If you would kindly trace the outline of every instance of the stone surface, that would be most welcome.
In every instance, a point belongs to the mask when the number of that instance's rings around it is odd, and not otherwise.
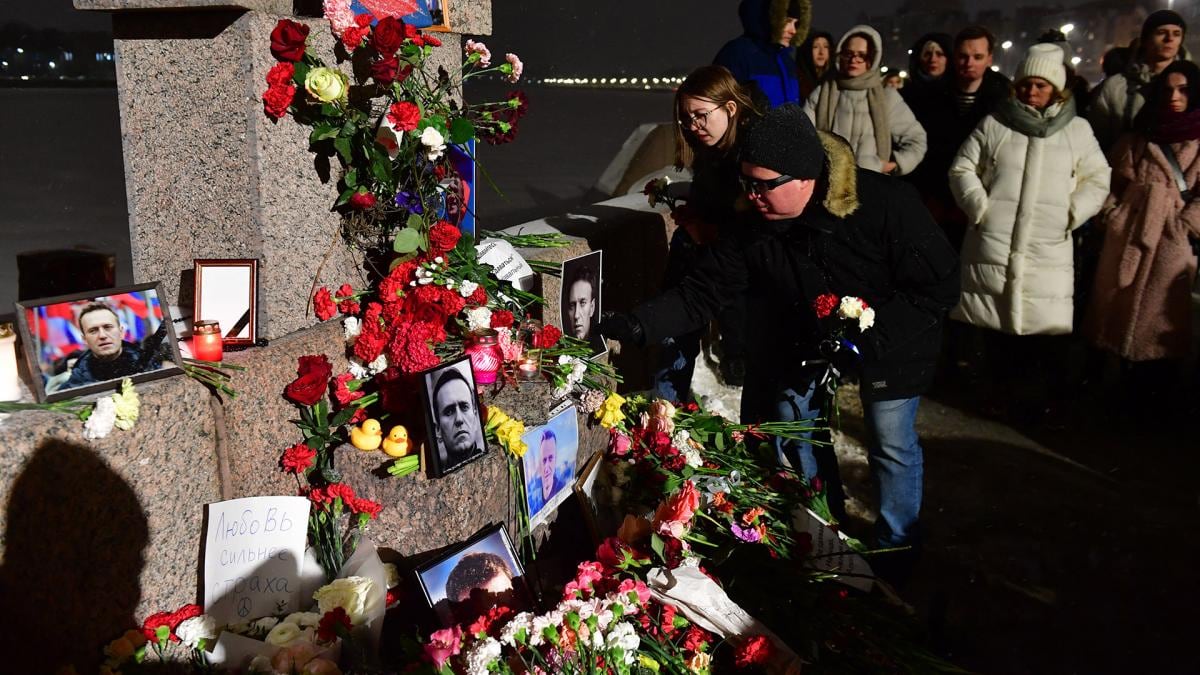
[[[236,8],[282,14],[290,14],[295,0],[73,0],[74,7],[79,10],[106,11],[141,10],[194,10],[227,9]]]
[[[493,27],[491,12],[492,0],[451,0],[449,5],[450,23],[450,30],[455,33],[470,35],[490,35]]]
[[[202,538],[203,504],[219,499],[215,452],[216,436],[207,390],[184,375],[138,385],[141,402],[140,417],[132,431],[115,430],[105,439],[90,442],[83,437],[83,424],[76,418],[58,413],[35,411],[6,415],[0,423],[0,489],[3,559],[0,569],[0,640],[10,672],[47,672],[66,662],[95,667],[102,646],[152,612],[175,609],[196,599]],[[47,650],[29,648],[54,636],[53,662],[46,660]]]

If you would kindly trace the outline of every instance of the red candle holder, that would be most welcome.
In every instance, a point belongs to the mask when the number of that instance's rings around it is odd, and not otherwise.
[[[215,321],[199,321],[194,323],[193,329],[192,346],[193,357],[201,361],[221,362],[223,358],[223,342],[219,323]]]
[[[499,345],[497,332],[493,329],[482,329],[471,332],[469,341],[464,350],[470,360],[476,383],[482,385],[489,385],[495,382],[503,364],[503,354]]]

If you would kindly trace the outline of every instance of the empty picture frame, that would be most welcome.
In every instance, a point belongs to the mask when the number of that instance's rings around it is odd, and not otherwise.
[[[18,328],[31,372],[31,385],[39,401],[48,402],[114,389],[127,377],[136,383],[181,373],[181,357],[167,306],[163,303],[159,285],[151,283],[20,302],[16,303]]]
[[[195,259],[194,264],[195,287],[193,321],[218,321],[225,345],[253,345],[257,338],[257,273],[258,261],[254,259]]]

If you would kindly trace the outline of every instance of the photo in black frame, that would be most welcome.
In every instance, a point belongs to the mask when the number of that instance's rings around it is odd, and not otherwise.
[[[137,383],[182,373],[182,360],[168,306],[163,301],[159,283],[149,283],[17,302],[17,323],[30,371],[32,389],[40,402],[51,402],[117,388],[123,379],[128,378]]]
[[[426,471],[430,478],[440,478],[486,454],[487,445],[483,432],[483,422],[476,387],[468,356],[455,361],[442,364],[421,374],[421,381],[426,423]]]
[[[532,609],[534,604],[519,558],[503,525],[494,524],[460,546],[451,549],[417,567],[415,571],[421,589],[438,622],[445,628],[456,624],[467,625],[496,605],[503,605],[519,612]]]
[[[561,274],[560,327],[563,334],[588,342],[593,356],[607,352],[607,342],[600,333],[599,324],[602,311],[602,251],[595,251],[563,262]]]

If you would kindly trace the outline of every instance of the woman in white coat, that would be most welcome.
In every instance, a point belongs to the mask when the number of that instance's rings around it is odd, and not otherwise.
[[[924,158],[927,148],[926,133],[896,89],[883,86],[879,71],[882,55],[882,41],[877,31],[869,26],[860,25],[852,28],[842,37],[837,46],[837,74],[835,79],[822,83],[806,100],[805,111],[818,129],[839,135],[850,143],[859,167],[883,173],[903,175],[912,171]]]
[[[1015,378],[1049,377],[1051,387],[1062,381],[1067,344],[1063,339],[1004,338],[1008,336],[1063,336],[1072,332],[1074,275],[1072,231],[1100,211],[1109,191],[1110,168],[1087,121],[1075,116],[1075,103],[1064,89],[1066,76],[1061,49],[1049,43],[1030,46],[1014,77],[1016,94],[981,122],[960,148],[950,170],[951,191],[969,221],[962,252],[962,296],[951,317],[989,330],[988,350],[1002,391]]]

